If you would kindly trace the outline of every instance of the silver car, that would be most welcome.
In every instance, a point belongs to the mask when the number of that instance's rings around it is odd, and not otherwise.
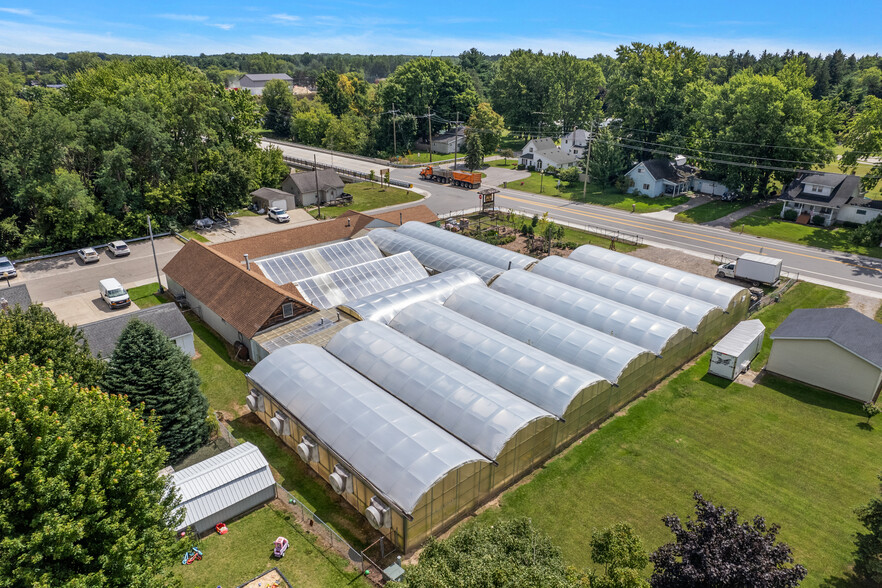
[[[108,250],[116,257],[120,257],[129,255],[131,251],[128,246],[124,241],[118,240],[120,241],[115,241],[108,244]]]
[[[13,263],[5,255],[0,258],[0,277],[17,277],[17,272]]]
[[[76,253],[85,264],[97,262],[101,259],[95,249],[90,247],[79,249]]]

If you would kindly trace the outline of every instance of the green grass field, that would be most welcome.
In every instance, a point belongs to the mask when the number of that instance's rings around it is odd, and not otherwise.
[[[196,231],[192,229],[185,229],[179,232],[182,236],[188,239],[194,239],[197,241],[205,243],[209,242],[209,240],[201,234]]]
[[[231,359],[224,342],[197,318],[189,313],[187,319],[194,332],[194,342],[199,357],[193,360],[193,366],[199,373],[202,380],[202,388],[212,410],[221,410],[233,417],[243,413],[247,410],[244,405],[244,400],[247,393],[247,387],[244,375],[250,368]]]
[[[321,216],[327,218],[335,218],[347,210],[366,211],[421,200],[423,196],[414,192],[391,186],[384,186],[371,182],[360,182],[346,185],[345,191],[353,195],[352,205],[328,207],[324,205],[321,209]],[[317,216],[318,211],[315,207],[308,210],[313,216]]]
[[[428,164],[430,161],[428,152],[416,152],[401,156],[399,163],[406,164],[410,164],[423,163]],[[436,162],[452,160],[454,159],[454,154],[443,154],[433,153],[431,158],[432,162]],[[458,157],[462,158],[463,154],[459,152]]]
[[[852,539],[859,526],[852,510],[878,493],[879,461],[869,457],[877,454],[882,440],[882,426],[869,431],[859,425],[864,420],[858,403],[768,375],[753,388],[706,375],[710,354],[705,354],[695,365],[676,376],[540,471],[533,480],[501,496],[500,507],[487,510],[477,519],[487,525],[502,517],[526,516],[551,537],[569,563],[579,566],[591,565],[586,542],[592,531],[625,520],[634,526],[649,550],[673,539],[660,518],[675,512],[684,519],[692,514],[692,491],[699,491],[715,503],[738,509],[743,517],[764,516],[768,522],[782,525],[780,539],[792,545],[796,561],[808,567],[807,587],[849,585],[846,576],[852,557]],[[797,286],[778,302],[757,314],[771,332],[793,308],[842,304],[847,299],[844,292],[805,283]]]
[[[141,309],[147,308],[159,305],[170,301],[171,300],[158,294],[159,288],[159,283],[153,283],[140,286],[127,290],[131,301]]]
[[[801,225],[783,220],[779,217],[782,205],[774,205],[758,211],[733,223],[731,230],[759,236],[832,250],[876,257],[882,257],[882,248],[856,245],[850,242],[849,235],[852,229],[843,227],[827,228],[808,225]]]
[[[714,201],[695,207],[677,214],[674,220],[687,223],[706,223],[726,216],[731,213],[741,209],[750,204],[745,202],[735,202]]]
[[[176,563],[176,570],[184,588],[213,588],[217,586],[237,586],[276,566],[295,587],[329,588],[366,587],[371,585],[362,576],[359,570],[349,569],[345,559],[316,545],[314,536],[304,534],[300,528],[285,518],[289,515],[269,506],[265,506],[228,525],[229,532],[225,535],[212,535],[200,541],[199,546],[204,555],[203,559],[187,566]],[[272,556],[273,543],[277,536],[283,536],[289,540],[289,547],[284,557],[278,560]]]

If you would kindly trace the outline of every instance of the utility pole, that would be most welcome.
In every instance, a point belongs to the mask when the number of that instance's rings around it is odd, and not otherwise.
[[[317,210],[317,219],[321,218],[320,210],[321,204],[321,196],[319,191],[319,187],[317,171],[317,161],[315,153],[314,155],[314,176],[316,188],[316,197],[318,209]]]
[[[432,161],[433,146],[431,128],[431,107],[427,105],[427,117],[429,140],[429,163],[433,162]]]
[[[590,161],[591,149],[593,141],[593,131],[594,123],[592,119],[588,136],[588,147],[586,153],[586,161],[585,178],[583,182],[583,202],[586,198],[587,185],[589,177]],[[575,132],[574,134],[574,141],[575,139]]]
[[[158,261],[156,255],[151,219],[149,215],[147,217],[149,235],[153,254],[156,273],[159,284],[159,292],[162,293],[164,292],[158,266]],[[8,283],[8,276],[7,278],[7,285]]]
[[[458,144],[459,117],[459,112],[457,111],[456,125],[455,130],[455,141],[454,139],[455,151],[454,164],[453,169],[456,170],[457,166]]]
[[[540,117],[538,125],[538,137],[536,138],[541,138],[541,129],[542,121],[541,117]],[[531,113],[533,114],[544,115],[548,113],[540,111],[535,111]]]
[[[396,112],[394,103],[392,103],[392,111],[391,109],[393,132],[393,154],[397,159],[397,142],[396,129],[395,116]]]

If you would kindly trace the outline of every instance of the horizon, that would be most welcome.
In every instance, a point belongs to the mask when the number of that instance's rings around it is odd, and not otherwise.
[[[321,5],[292,8],[279,3],[242,7],[227,1],[192,1],[182,12],[177,4],[163,0],[147,6],[130,2],[91,4],[53,1],[34,3],[4,1],[0,7],[1,53],[48,54],[85,51],[131,55],[180,56],[232,53],[394,55],[423,56],[454,56],[473,47],[489,55],[506,54],[515,49],[569,53],[585,58],[598,54],[614,55],[616,47],[636,42],[655,44],[672,41],[708,54],[749,51],[753,54],[795,52],[826,55],[838,49],[857,56],[879,54],[879,43],[871,28],[864,25],[882,18],[882,3],[860,0],[833,18],[817,0],[770,3],[750,0],[740,3],[737,10],[695,0],[684,0],[674,9],[639,0],[624,10],[607,0],[585,6],[566,0],[553,11],[492,1],[482,5],[479,12],[460,0],[447,3],[445,13],[430,12],[411,4],[392,2],[369,4],[354,0],[332,0]],[[574,27],[573,23],[585,21],[585,28]]]

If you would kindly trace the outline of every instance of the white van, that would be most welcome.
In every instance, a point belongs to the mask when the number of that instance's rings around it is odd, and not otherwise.
[[[130,305],[131,301],[128,294],[119,281],[113,278],[110,278],[99,281],[99,291],[102,299],[112,308],[126,307]]]

